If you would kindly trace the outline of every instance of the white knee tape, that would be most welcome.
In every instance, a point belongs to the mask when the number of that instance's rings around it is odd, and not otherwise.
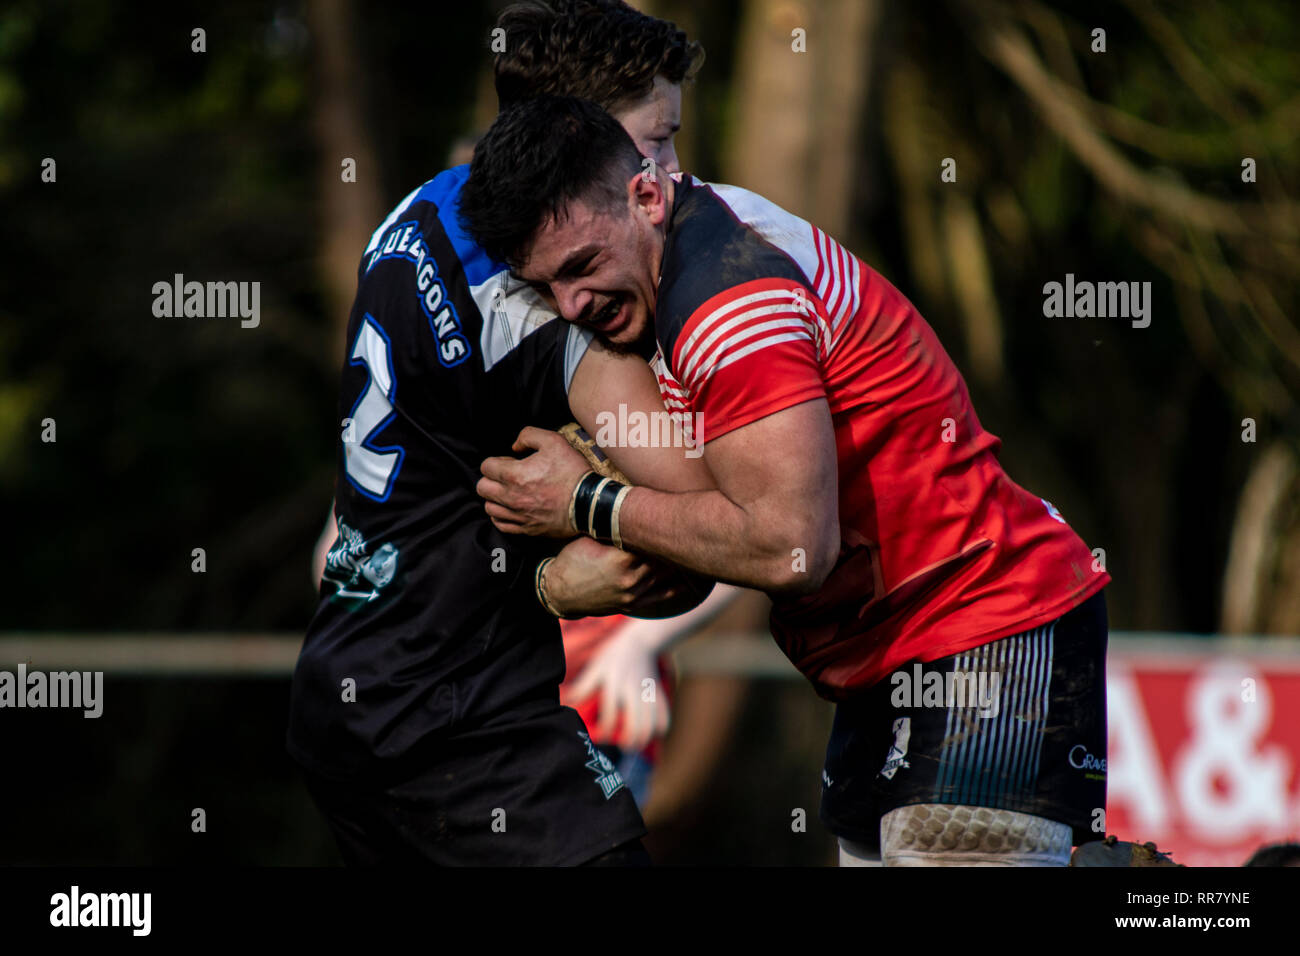
[[[881,843],[884,866],[1068,866],[1072,840],[1071,829],[1068,825],[1033,815],[1006,810],[962,805],[922,804],[897,808],[881,818]]]

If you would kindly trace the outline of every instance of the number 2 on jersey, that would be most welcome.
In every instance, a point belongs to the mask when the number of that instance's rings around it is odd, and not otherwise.
[[[375,436],[396,417],[393,402],[396,387],[389,339],[370,314],[366,313],[357,334],[349,358],[349,365],[365,365],[368,375],[366,386],[344,423],[343,442],[346,477],[365,496],[380,502],[387,501],[405,456],[405,450],[400,446],[379,447],[374,444]]]

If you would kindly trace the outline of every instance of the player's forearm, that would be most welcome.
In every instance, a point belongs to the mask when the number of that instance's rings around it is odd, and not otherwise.
[[[792,509],[778,515],[772,507],[741,508],[719,491],[667,493],[636,486],[626,496],[619,514],[620,536],[624,547],[660,557],[709,577],[778,594],[807,594],[819,588],[831,566],[819,558],[828,552],[824,541],[828,529],[816,529],[813,517],[796,514]]]

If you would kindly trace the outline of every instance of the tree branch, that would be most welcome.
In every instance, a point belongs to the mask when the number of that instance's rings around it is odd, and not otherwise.
[[[980,51],[1025,93],[1049,127],[1060,135],[1081,163],[1096,177],[1100,184],[1122,201],[1152,210],[1197,229],[1237,236],[1263,231],[1279,237],[1293,237],[1300,228],[1300,206],[1291,202],[1251,207],[1207,197],[1184,186],[1140,171],[1099,134],[1086,115],[1043,67],[1023,34],[1012,26],[981,20],[977,31]]]

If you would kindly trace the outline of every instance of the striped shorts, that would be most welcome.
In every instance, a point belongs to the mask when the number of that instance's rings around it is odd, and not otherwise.
[[[990,807],[1032,814],[1070,825],[1076,845],[1104,834],[1107,737],[1105,679],[1107,624],[1104,596],[1099,593],[1047,625],[927,663],[908,663],[854,700],[838,704],[823,772],[821,817],[832,833],[870,848],[879,846],[879,818],[896,807],[930,803]]]

